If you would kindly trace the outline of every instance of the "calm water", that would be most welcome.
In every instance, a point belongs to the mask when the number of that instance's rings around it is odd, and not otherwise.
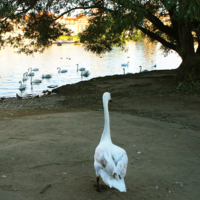
[[[143,41],[141,42],[129,42],[126,47],[130,50],[128,52],[122,51],[118,48],[115,48],[112,52],[102,55],[102,57],[87,52],[83,49],[82,45],[66,44],[62,46],[53,45],[50,49],[46,50],[42,55],[38,53],[33,56],[28,56],[21,54],[14,53],[13,48],[7,47],[0,51],[0,97],[4,96],[9,97],[16,96],[16,92],[22,96],[29,94],[39,94],[44,90],[48,89],[47,86],[52,85],[56,85],[60,86],[62,85],[76,83],[76,82],[88,80],[95,77],[120,74],[123,74],[123,69],[120,64],[129,61],[129,67],[125,69],[127,73],[138,73],[140,64],[145,69],[151,70],[152,60],[157,65],[157,69],[174,69],[178,67],[181,62],[181,58],[174,52],[165,58],[158,46],[160,45],[153,45]],[[19,82],[23,77],[23,73],[27,72],[29,67],[35,68],[39,68],[39,71],[35,72],[35,76],[33,76],[32,80],[38,79],[42,79],[42,74],[52,74],[52,79],[43,79],[41,84],[30,85],[31,77],[25,83],[27,88],[22,92],[19,91]],[[76,64],[79,64],[79,67],[84,67],[91,72],[90,76],[81,78],[80,72],[77,73],[77,69]],[[57,67],[68,70],[68,73],[58,73]],[[71,58],[70,60],[66,58]]]

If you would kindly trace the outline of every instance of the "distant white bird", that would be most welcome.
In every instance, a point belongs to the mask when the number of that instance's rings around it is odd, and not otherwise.
[[[123,63],[122,62],[121,67],[128,67],[129,65],[129,61],[127,63]]]
[[[42,74],[42,78],[52,78],[52,75],[50,74]]]
[[[58,69],[58,73],[65,73],[69,71],[65,69],[63,69],[62,71],[60,67],[56,68]]]
[[[37,83],[35,84],[40,83],[43,81],[39,79],[35,79],[35,80],[32,81],[31,79],[31,84],[33,83]]]
[[[123,68],[123,74],[125,74],[125,68]]]
[[[39,71],[39,68],[33,68],[32,71]]]
[[[91,73],[87,70],[81,72],[81,76],[88,77],[90,74]]]
[[[23,74],[23,80],[22,78],[23,82],[28,80],[28,76],[27,78],[28,74],[27,72]]]
[[[81,71],[85,71],[86,68],[81,67],[83,68],[79,68],[79,65],[77,63],[77,73],[79,71],[83,72]]]
[[[142,70],[142,66],[138,66],[140,67],[140,73],[143,72],[147,72],[150,71],[146,69]]]
[[[21,90],[21,91],[26,89],[26,85],[21,83],[23,82],[21,81],[18,82],[20,83],[19,90]]]
[[[100,175],[105,184],[109,186],[111,188],[115,188],[119,190],[121,192],[126,192],[126,188],[124,180],[126,173],[128,163],[128,159],[126,151],[120,147],[113,144],[111,139],[110,128],[109,113],[108,106],[108,102],[111,101],[111,97],[110,93],[106,92],[103,95],[104,118],[105,122],[104,123],[104,128],[99,145],[97,146],[95,150],[94,161],[94,167],[96,172],[97,180],[97,185],[95,189],[100,192],[99,183],[99,177]]]
[[[34,76],[34,72],[32,72],[32,67],[31,69],[30,67],[29,69],[27,70],[30,71],[28,70],[30,69],[31,70],[31,72],[28,73],[28,76]]]

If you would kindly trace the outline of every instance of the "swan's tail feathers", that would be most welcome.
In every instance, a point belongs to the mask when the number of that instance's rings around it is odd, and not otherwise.
[[[102,170],[101,173],[101,177],[106,185],[107,185],[111,188],[113,188],[117,189],[121,192],[126,192],[126,188],[124,180],[124,178],[118,179],[120,178],[116,178],[113,176],[109,176],[106,172]]]

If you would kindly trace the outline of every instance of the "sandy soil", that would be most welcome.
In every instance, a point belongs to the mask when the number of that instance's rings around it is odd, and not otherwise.
[[[141,74],[97,78],[72,85],[68,85],[54,90],[58,97],[56,104],[60,106],[58,110],[53,106],[47,109],[39,107],[27,108],[26,105],[21,106],[5,107],[0,109],[0,200],[6,200],[26,199],[30,200],[43,199],[49,200],[84,199],[133,199],[137,200],[150,199],[167,199],[196,200],[200,198],[199,190],[200,186],[200,97],[171,92],[174,87],[172,83],[176,71],[155,71]],[[93,187],[96,178],[93,163],[94,151],[99,142],[102,132],[104,123],[102,105],[102,93],[107,91],[111,92],[113,103],[109,103],[112,141],[126,150],[129,158],[128,170],[125,179],[127,193],[121,193],[114,189],[106,189],[100,193],[96,192]],[[52,184],[41,194],[40,192],[47,184]],[[49,104],[53,104],[49,96]],[[23,103],[20,99],[18,105]]]

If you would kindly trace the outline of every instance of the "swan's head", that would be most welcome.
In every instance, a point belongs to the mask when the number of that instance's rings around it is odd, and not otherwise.
[[[103,101],[106,100],[112,102],[111,98],[111,94],[109,92],[105,92],[103,95]]]
[[[32,69],[33,68],[28,68],[28,72],[29,70],[30,69],[32,72]]]
[[[19,83],[22,83],[20,80]]]
[[[60,70],[62,68],[58,67],[56,68]]]

